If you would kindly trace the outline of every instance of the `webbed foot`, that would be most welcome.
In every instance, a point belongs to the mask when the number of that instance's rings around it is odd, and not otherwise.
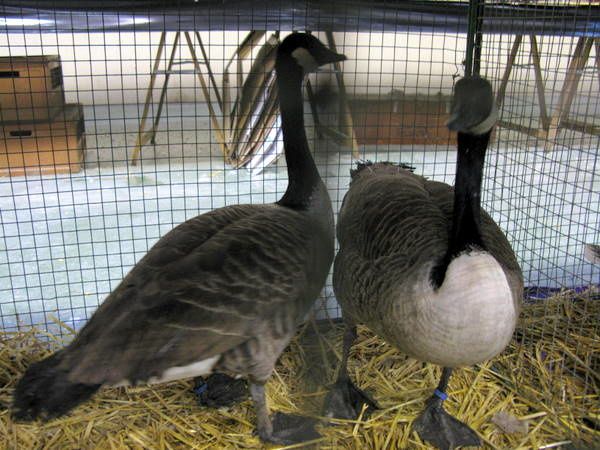
[[[291,445],[317,439],[322,436],[315,429],[318,420],[312,418],[291,414],[285,414],[277,411],[271,418],[272,429],[270,433],[266,430],[258,428],[258,433],[261,439],[265,442],[281,445]]]
[[[373,411],[379,408],[375,401],[363,391],[358,388],[347,378],[337,381],[331,388],[325,399],[324,406],[324,415],[327,417],[353,420],[359,417],[364,405],[367,405],[364,416],[368,417]]]
[[[245,401],[249,396],[249,392],[247,382],[243,379],[236,379],[221,373],[215,373],[206,378],[198,377],[195,380],[195,385],[194,389],[200,405],[214,408],[229,407],[235,404]]]
[[[443,399],[433,395],[428,401],[426,408],[414,422],[414,428],[422,439],[432,444],[440,450],[450,450],[460,446],[480,446],[481,442],[477,434],[469,426],[453,417],[445,411],[442,405]]]
[[[256,431],[262,441],[282,445],[290,445],[320,438],[320,434],[316,431],[315,426],[318,420],[306,417],[278,412],[269,417],[266,403],[264,383],[250,382],[250,392],[253,399],[256,412],[257,427]]]

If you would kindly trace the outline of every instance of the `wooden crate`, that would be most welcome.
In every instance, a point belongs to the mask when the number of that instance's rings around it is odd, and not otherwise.
[[[437,145],[447,145],[453,138],[453,134],[445,127],[449,116],[450,97],[441,95],[429,96],[416,95],[412,96],[405,95],[401,92],[395,91],[388,95],[376,97],[354,97],[350,102],[356,136],[358,143],[366,145],[383,145],[387,144],[406,145],[412,144]]]
[[[66,105],[63,110],[47,121],[17,121],[0,123],[0,176],[20,176],[26,174],[48,174],[72,172],[78,172],[82,166],[85,148],[85,135],[83,109],[80,104]]]
[[[64,95],[62,71],[60,57],[56,55],[48,55],[46,56],[27,56],[5,57],[0,58],[0,122],[19,120],[47,120],[60,111],[64,106]]]

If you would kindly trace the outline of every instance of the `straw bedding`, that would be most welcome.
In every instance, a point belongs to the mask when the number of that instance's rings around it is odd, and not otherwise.
[[[476,367],[457,370],[451,380],[446,409],[478,432],[487,449],[600,449],[600,297],[596,289],[580,294],[564,292],[549,299],[526,305],[513,341],[507,350],[492,361]],[[199,407],[191,390],[192,380],[141,388],[118,388],[102,390],[89,402],[77,408],[68,416],[45,423],[17,424],[11,421],[8,409],[14,385],[27,366],[49,353],[47,340],[37,331],[0,334],[0,449],[205,449],[262,448],[262,444],[253,434],[254,413],[249,400],[228,409],[215,410]],[[429,449],[410,428],[436,383],[440,369],[406,357],[363,328],[351,354],[350,371],[357,384],[375,397],[381,408],[370,417],[352,421],[336,421],[330,426],[321,426],[322,439],[300,446],[327,449]],[[270,407],[276,410],[318,416],[327,386],[333,379],[341,347],[342,327],[335,322],[308,322],[281,359],[267,388]],[[51,336],[51,344],[55,347],[63,345]]]

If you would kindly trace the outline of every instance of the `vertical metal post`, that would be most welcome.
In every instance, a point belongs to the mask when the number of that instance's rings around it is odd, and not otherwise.
[[[143,135],[145,128],[145,124],[148,117],[149,110],[152,99],[152,95],[153,89],[157,75],[158,69],[160,65],[163,50],[165,45],[167,31],[163,31],[161,34],[159,45],[151,74],[150,83],[147,90],[143,113],[136,141],[131,160],[132,165],[136,165],[143,143]]]
[[[150,140],[153,145],[155,145],[155,138],[162,112],[163,107],[166,99],[167,88],[174,62],[175,56],[179,45],[180,33],[179,31],[175,33],[175,37],[172,48],[169,60],[165,74],[165,77],[161,91],[160,98],[157,110],[155,116],[154,124],[150,133]]]
[[[345,132],[348,142],[352,149],[352,156],[359,159],[358,145],[354,128],[353,121],[346,92],[341,66],[339,62],[333,62],[340,100],[339,128]],[[329,48],[336,53],[337,49],[332,31],[326,31],[326,35]]]
[[[481,31],[483,19],[484,0],[469,0],[468,21],[467,44],[465,63],[465,76],[478,75],[480,71],[481,50],[482,42],[482,35]]]
[[[480,73],[481,58],[482,46],[482,32],[484,13],[484,4],[485,0],[479,0],[477,8],[476,19],[475,44],[474,46],[473,69],[472,71],[474,75],[479,75]]]

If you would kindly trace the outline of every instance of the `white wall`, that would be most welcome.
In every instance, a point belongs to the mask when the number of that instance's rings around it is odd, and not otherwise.
[[[60,54],[63,64],[67,101],[88,104],[115,104],[143,102],[150,79],[149,75],[158,46],[161,33],[153,32],[124,33],[28,34],[0,34],[0,56],[17,55]],[[461,74],[466,38],[464,34],[437,33],[335,33],[338,51],[344,52],[350,59],[344,63],[344,76],[348,91],[352,94],[386,94],[392,89],[403,90],[408,93],[450,93],[454,76]],[[569,59],[575,47],[576,39],[567,37],[541,37],[539,42],[547,92],[556,92],[550,101],[556,103]],[[217,83],[221,84],[224,64],[231,56],[247,32],[208,32],[200,34],[206,46]],[[488,35],[482,72],[496,79],[501,76],[513,41],[513,36]],[[168,102],[202,101],[202,95],[197,81],[193,74],[171,76]],[[528,39],[525,39],[513,75],[514,80],[520,80],[519,91],[534,95],[534,77],[530,56]],[[598,88],[589,84],[598,82],[594,76],[584,76],[581,88],[583,92]],[[189,59],[184,39],[179,48],[183,59]],[[587,71],[593,70],[593,48]],[[163,54],[163,64],[166,64],[170,47]],[[167,42],[172,42],[175,33],[168,33]]]

